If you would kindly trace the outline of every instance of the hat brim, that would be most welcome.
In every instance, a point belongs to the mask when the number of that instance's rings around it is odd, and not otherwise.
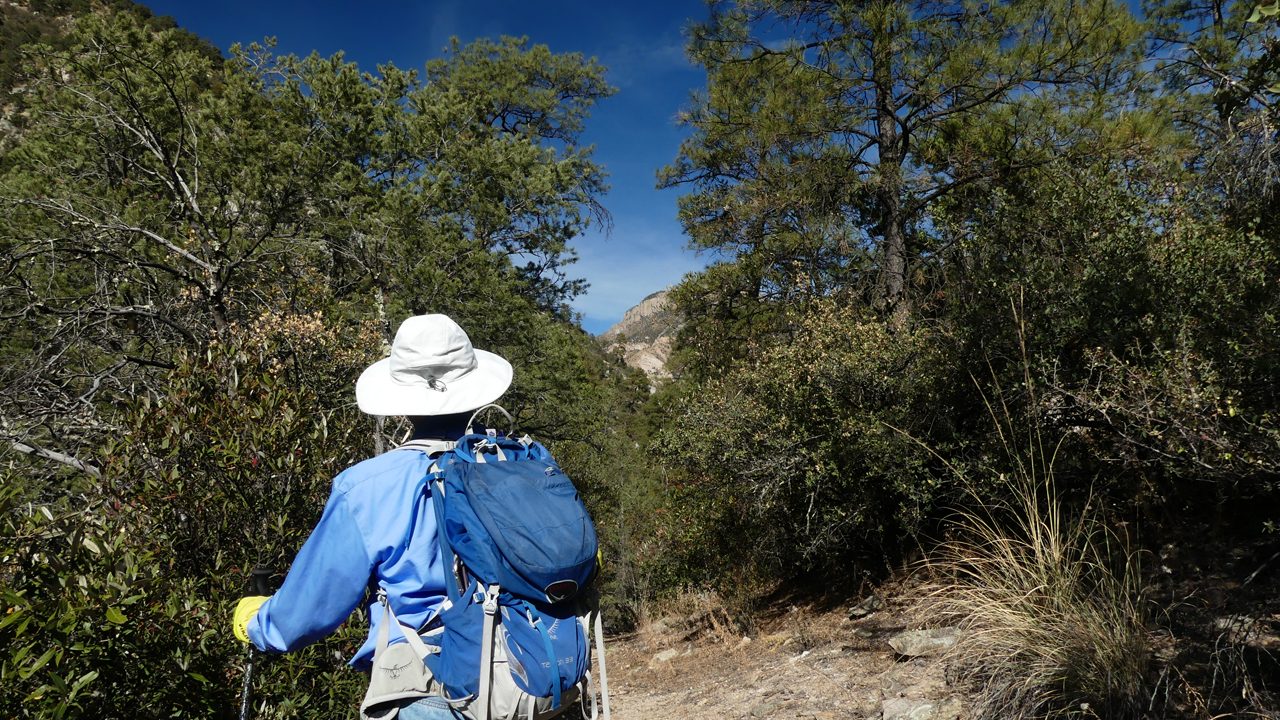
[[[509,362],[496,354],[476,349],[477,367],[461,378],[444,384],[444,390],[435,390],[425,386],[400,384],[392,380],[389,357],[374,363],[363,372],[355,384],[358,408],[365,414],[387,416],[424,416],[452,414],[477,409],[498,399],[510,386],[514,371]]]

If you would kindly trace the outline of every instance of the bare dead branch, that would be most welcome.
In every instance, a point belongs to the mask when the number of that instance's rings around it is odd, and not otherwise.
[[[43,448],[39,448],[20,442],[13,442],[11,447],[19,452],[32,455],[57,462],[71,467],[86,473],[97,479],[101,479],[101,471],[97,468],[69,455]]]

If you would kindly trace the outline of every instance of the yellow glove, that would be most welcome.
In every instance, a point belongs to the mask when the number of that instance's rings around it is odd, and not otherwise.
[[[249,642],[247,631],[247,626],[249,622],[257,613],[261,605],[270,598],[264,596],[247,596],[240,599],[236,607],[233,617],[233,635],[242,642]]]

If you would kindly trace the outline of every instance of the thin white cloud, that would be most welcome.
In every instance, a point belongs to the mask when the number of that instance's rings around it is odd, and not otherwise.
[[[448,46],[451,37],[459,34],[461,25],[461,0],[448,0],[433,3],[429,19],[428,42],[429,56],[434,56],[442,49]],[[459,38],[465,43],[469,42],[474,38]]]
[[[686,273],[705,267],[705,260],[684,249],[685,239],[677,229],[666,231],[655,229],[626,230],[618,228],[608,240],[597,234],[584,235],[576,244],[581,260],[571,269],[571,274],[586,278],[591,285],[587,293],[573,302],[574,309],[585,316],[584,326],[590,331],[598,334],[620,319],[626,310],[636,305],[646,296],[680,282]]]
[[[617,82],[631,83],[645,77],[668,72],[688,70],[694,67],[685,54],[684,42],[667,41],[652,44],[623,44],[605,55],[601,60],[609,67]]]
[[[624,87],[640,84],[654,76],[675,72],[690,71],[695,67],[686,56],[685,40],[679,32],[671,31],[649,42],[623,41],[614,46],[600,56],[600,61],[609,68],[609,78],[612,83]]]

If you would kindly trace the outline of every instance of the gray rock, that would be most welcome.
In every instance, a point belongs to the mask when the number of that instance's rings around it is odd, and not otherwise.
[[[649,630],[656,634],[664,634],[672,631],[676,621],[672,618],[668,617],[664,617],[652,622],[649,626]]]
[[[957,720],[962,712],[962,703],[957,697],[950,697],[942,700],[925,700],[906,698],[893,698],[884,701],[882,705],[882,720]]]
[[[1258,624],[1255,619],[1245,616],[1236,615],[1229,617],[1216,618],[1213,622],[1214,629],[1226,634],[1232,642],[1240,642],[1253,635],[1258,633]]]
[[[679,650],[672,648],[658,653],[653,657],[652,662],[659,663],[666,662],[680,655]]]
[[[959,635],[959,629],[952,627],[947,627],[903,632],[888,640],[890,645],[898,654],[910,657],[925,657],[938,655],[955,645]]]
[[[780,700],[775,702],[761,703],[753,708],[748,714],[754,717],[768,717],[780,709],[784,703]]]
[[[884,602],[877,596],[873,594],[863,600],[851,610],[849,617],[852,619],[865,616],[880,609],[884,606]]]

